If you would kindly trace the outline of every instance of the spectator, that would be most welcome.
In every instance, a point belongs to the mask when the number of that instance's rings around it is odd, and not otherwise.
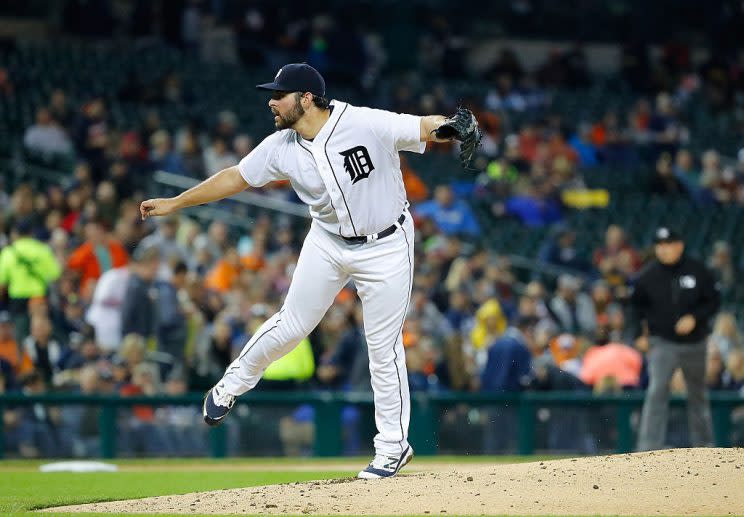
[[[27,458],[48,457],[63,457],[69,454],[70,448],[70,437],[62,425],[60,408],[37,404],[32,406],[28,406],[21,410],[18,432],[19,450],[21,456]],[[27,395],[37,395],[45,393],[47,389],[43,376],[37,372],[31,372],[22,379],[23,393]]]
[[[263,381],[264,387],[268,386],[272,389],[298,389],[305,385],[315,375],[315,360],[313,354],[312,346],[309,338],[306,337],[301,340],[299,344],[288,353],[272,363],[267,367],[264,373]]]
[[[170,453],[172,444],[167,441],[167,435],[164,429],[155,425],[155,412],[153,406],[133,406],[125,425],[123,448],[132,453],[146,453],[150,455],[162,456]],[[131,380],[120,389],[121,396],[156,395],[162,392],[157,366],[151,363],[142,361],[131,368]],[[140,341],[141,345],[145,344]]]
[[[202,342],[197,350],[195,359],[192,363],[190,385],[192,389],[207,389],[219,380],[233,359],[232,348],[232,330],[228,320],[223,317],[217,319],[212,326],[206,339]],[[251,317],[250,324],[255,326],[251,333],[261,324],[256,325],[256,320]]]
[[[737,391],[741,395],[744,391],[744,350],[736,349],[731,351],[726,362],[726,369],[723,374],[722,385],[724,389]]]
[[[501,337],[491,342],[488,349],[488,356],[486,365],[481,375],[481,391],[492,392],[519,392],[527,388],[531,381],[531,349],[534,345],[534,326],[536,322],[533,318],[519,319],[515,325],[508,328]]]
[[[505,204],[496,203],[492,209],[496,216],[513,216],[529,227],[540,227],[559,222],[562,218],[561,206],[551,192],[552,188],[548,181],[533,179],[530,184],[525,194],[516,194],[509,197]]]
[[[539,324],[544,327],[545,325],[554,326],[555,315],[552,314],[549,304],[545,287],[541,282],[534,280],[527,284],[524,291],[525,297],[529,298],[534,306],[534,314],[539,320]]]
[[[101,98],[94,98],[83,107],[81,116],[75,132],[75,145],[80,157],[90,165],[93,179],[99,181],[105,172],[107,163],[106,156],[106,147],[109,142],[109,129],[105,104]]]
[[[656,171],[651,183],[650,188],[651,193],[663,196],[679,196],[687,193],[683,184],[674,174],[671,161],[671,156],[667,153],[662,153],[656,161]]]
[[[172,215],[167,217],[160,221],[157,230],[143,239],[137,247],[137,251],[153,248],[157,249],[161,262],[158,272],[158,278],[163,279],[167,279],[170,274],[170,268],[172,264],[178,261],[188,263],[190,258],[185,249],[177,240],[177,235],[180,224],[180,218],[176,215]]]
[[[351,325],[346,329],[337,345],[323,353],[319,359],[316,372],[316,376],[323,386],[336,389],[350,389],[351,376],[354,365],[358,359],[360,353],[367,354],[362,342],[364,338],[364,330],[362,326],[362,317],[361,304],[356,304],[352,318]]]
[[[599,333],[595,345],[586,350],[583,357],[579,378],[586,384],[593,386],[606,382],[609,377],[614,383],[624,388],[639,388],[642,363],[642,355],[632,347],[616,342],[610,342],[606,333]]]
[[[84,320],[85,310],[85,301],[76,293],[71,293],[67,295],[61,296],[61,300],[50,308],[55,336],[63,343],[71,345],[80,341],[83,335],[89,333],[91,329]]]
[[[186,131],[178,142],[177,151],[180,156],[183,172],[186,176],[199,179],[205,177],[205,170],[204,159],[200,147],[197,135],[191,131]]]
[[[675,176],[680,180],[687,191],[697,194],[699,192],[701,183],[700,171],[697,170],[694,165],[694,161],[692,153],[687,149],[681,149],[676,152],[674,171]]]
[[[32,363],[34,368],[39,374],[45,384],[50,385],[55,381],[55,376],[62,371],[64,361],[66,357],[67,351],[61,344],[52,338],[52,325],[48,317],[41,315],[37,315],[31,318],[31,334],[25,338],[22,343],[23,353],[28,355]]]
[[[729,312],[722,312],[716,317],[712,332],[708,340],[708,347],[716,350],[720,355],[724,363],[728,360],[728,356],[732,351],[744,349],[744,342],[740,333],[733,314]]]
[[[177,262],[174,267],[172,276],[170,280],[157,282],[158,294],[158,303],[157,338],[159,349],[169,354],[178,360],[183,360],[188,331],[186,315],[182,306],[182,296],[180,295],[186,284],[186,276],[188,271],[186,264],[182,262]]]
[[[720,203],[741,203],[744,199],[744,188],[742,185],[741,180],[732,166],[725,166],[718,177],[710,186],[714,199]]]
[[[45,296],[50,286],[61,275],[61,268],[49,246],[31,237],[33,224],[30,219],[25,218],[18,220],[11,236],[12,244],[0,250],[0,288],[5,288],[9,301],[8,306],[16,326],[16,335],[18,342],[27,336],[28,329],[28,305],[30,299]]]
[[[115,185],[110,181],[102,181],[97,187],[95,197],[98,217],[105,229],[113,229],[119,217],[119,201]]]
[[[85,293],[91,290],[94,283],[102,274],[111,269],[125,266],[128,262],[128,255],[122,244],[110,237],[99,220],[91,220],[86,222],[84,228],[85,242],[72,252],[67,262],[67,269],[72,271],[79,275],[81,290]]]
[[[712,192],[721,176],[721,170],[720,155],[716,150],[708,149],[702,155],[701,161],[702,165],[702,170],[700,174],[700,186]]]
[[[591,137],[591,133],[592,129],[590,125],[585,123],[580,125],[577,132],[570,139],[569,144],[577,154],[579,159],[579,164],[583,167],[590,167],[595,166],[599,163],[596,149],[593,145]]]
[[[242,264],[237,250],[233,247],[227,249],[223,256],[206,275],[205,282],[206,287],[223,294],[227,293],[235,284],[238,280],[242,269]]]
[[[74,456],[88,457],[100,455],[100,432],[99,425],[101,408],[91,405],[82,406],[64,406],[61,412],[67,428],[71,435]],[[79,378],[79,394],[84,395],[100,395],[105,388],[96,365],[88,365],[80,369]]]
[[[53,118],[48,108],[42,107],[37,109],[36,116],[36,123],[28,128],[25,133],[23,139],[24,145],[28,150],[46,154],[69,154],[72,150],[72,143],[64,130],[57,123]]]
[[[605,247],[596,249],[594,253],[593,260],[594,264],[607,282],[612,286],[625,285],[634,273],[640,269],[641,264],[641,260],[637,251],[626,242],[625,233],[623,229],[617,225],[609,225],[605,234]]]
[[[177,174],[185,175],[186,171],[180,156],[171,149],[171,138],[167,131],[160,129],[152,134],[150,138],[150,150],[149,155],[153,168]]]
[[[455,289],[449,295],[448,306],[444,316],[447,320],[451,328],[456,332],[461,335],[472,320],[472,315],[474,311],[469,294],[465,289]]]
[[[253,150],[254,146],[254,140],[249,136],[245,134],[239,134],[234,137],[233,142],[233,148],[237,157],[240,159],[246,156]]]
[[[14,336],[13,329],[13,323],[10,313],[6,311],[0,311],[0,361],[6,362],[11,368],[10,373],[12,377],[5,376],[6,385],[12,386],[14,379],[22,376],[30,372],[34,366],[29,356],[18,344]]]
[[[679,145],[686,143],[689,138],[689,132],[679,121],[670,95],[665,92],[657,94],[656,101],[656,109],[651,118],[649,124],[649,129],[651,133],[653,141],[658,152],[670,153],[674,153]]]
[[[483,304],[476,312],[475,317],[475,323],[470,337],[472,346],[477,350],[485,349],[505,332],[507,325],[507,320],[497,299],[490,299]]]
[[[549,343],[549,352],[554,364],[561,370],[574,376],[578,376],[581,366],[581,362],[582,342],[577,337],[572,334],[563,332],[557,335],[552,338]]]
[[[213,175],[222,170],[236,165],[239,159],[227,146],[226,142],[223,137],[217,136],[212,139],[212,144],[204,150],[203,159],[207,176]]]
[[[552,299],[550,303],[551,312],[555,315],[560,328],[565,332],[587,336],[593,336],[596,329],[596,310],[590,296],[580,290],[580,280],[573,276],[564,274],[559,277],[556,294]]]
[[[58,87],[51,92],[49,103],[49,108],[50,113],[53,118],[65,132],[69,133],[73,125],[74,117],[69,108],[66,92]]]
[[[591,264],[586,260],[582,256],[575,247],[576,237],[576,232],[565,226],[557,226],[552,232],[552,234],[541,247],[538,256],[539,262],[545,265],[561,268],[565,268],[577,273],[589,273],[592,269]]]
[[[117,352],[123,336],[122,329],[122,321],[123,315],[122,308],[129,283],[130,267],[123,267],[109,270],[102,275],[96,284],[91,303],[86,313],[85,319],[94,329],[97,345],[106,352]]]
[[[705,383],[707,388],[713,390],[718,390],[723,389],[723,377],[726,366],[719,349],[709,343],[706,360],[705,375]]]
[[[480,227],[469,205],[464,201],[456,199],[451,187],[444,185],[438,185],[435,190],[433,200],[424,202],[415,207],[414,214],[420,218],[431,218],[439,230],[446,235],[452,235],[463,234],[475,237],[480,231]]]
[[[130,273],[127,280],[126,289],[121,308],[122,328],[122,335],[135,334],[147,340],[155,340],[156,336],[158,315],[157,300],[153,298],[151,290],[160,262],[161,257],[158,248],[152,247],[142,249],[135,253],[134,261],[129,267]]]
[[[200,234],[194,239],[193,246],[197,250],[202,249],[206,249],[213,261],[220,259],[230,244],[228,227],[224,221],[216,220],[209,224],[206,234]]]
[[[712,253],[707,262],[707,266],[712,270],[716,278],[719,283],[722,294],[728,294],[735,286],[736,275],[732,257],[730,245],[725,241],[718,241],[714,243]]]
[[[635,336],[630,335],[632,331],[626,324],[625,313],[621,306],[616,304],[611,304],[607,310],[607,322],[609,341],[614,342],[632,343],[635,337]]]

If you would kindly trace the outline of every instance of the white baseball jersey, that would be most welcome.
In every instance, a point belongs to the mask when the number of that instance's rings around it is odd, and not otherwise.
[[[253,388],[269,364],[286,354],[314,329],[348,280],[353,280],[362,303],[378,434],[374,438],[376,452],[392,458],[408,454],[409,448],[407,440],[410,415],[410,402],[402,330],[409,303],[413,277],[414,243],[412,218],[408,212],[398,153],[403,150],[423,152],[426,144],[419,141],[421,117],[353,106],[332,100],[333,111],[313,142],[302,139],[296,131],[288,129],[276,132],[265,139],[239,163],[240,173],[250,185],[261,186],[273,180],[289,180],[302,201],[308,204],[313,221],[306,237],[282,308],[259,328],[227,370],[218,386],[229,394],[238,396]],[[340,238],[375,234],[397,222],[402,213],[406,215],[402,224],[396,224],[396,231],[386,237],[364,243],[350,243]]]
[[[426,143],[420,141],[420,117],[352,105],[334,100],[331,116],[313,141],[304,140],[296,131],[289,129],[278,131],[267,137],[239,163],[240,173],[251,186],[260,187],[272,181],[289,180],[301,200],[308,205],[311,216],[327,231],[347,237],[373,234],[393,224],[407,206],[406,194],[400,169],[399,151],[424,152]]]

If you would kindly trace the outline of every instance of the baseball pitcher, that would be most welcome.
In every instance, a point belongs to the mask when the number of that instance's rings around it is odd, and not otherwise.
[[[205,423],[218,426],[230,411],[236,398],[254,387],[269,364],[291,351],[320,321],[345,283],[353,279],[362,303],[378,434],[374,437],[375,456],[358,477],[369,479],[392,477],[414,456],[407,439],[410,407],[402,329],[409,303],[413,273],[413,225],[400,170],[399,151],[423,152],[427,141],[460,140],[462,165],[468,166],[482,137],[473,113],[461,107],[451,119],[439,115],[422,117],[354,106],[337,100],[326,100],[325,80],[308,64],[289,64],[281,68],[272,82],[256,86],[272,93],[268,103],[278,130],[266,138],[237,165],[223,170],[198,185],[173,198],[149,199],[140,204],[141,217],[164,216],[180,209],[219,200],[244,190],[248,185],[259,187],[272,181],[288,180],[301,200],[308,205],[313,221],[304,242],[283,307],[263,324],[224,373],[223,378],[207,393],[202,407]]]

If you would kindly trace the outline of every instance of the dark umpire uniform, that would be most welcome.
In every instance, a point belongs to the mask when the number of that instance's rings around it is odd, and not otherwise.
[[[706,343],[710,322],[719,309],[720,297],[713,273],[701,262],[685,255],[681,236],[667,226],[656,229],[655,238],[656,260],[645,268],[636,280],[630,302],[636,313],[638,322],[645,321],[648,327],[649,347],[647,355],[649,378],[649,386],[645,398],[638,438],[638,450],[652,450],[664,447],[668,418],[669,384],[675,370],[681,368],[685,379],[688,401],[688,420],[691,444],[695,446],[712,445],[712,427],[705,383],[706,357]]]

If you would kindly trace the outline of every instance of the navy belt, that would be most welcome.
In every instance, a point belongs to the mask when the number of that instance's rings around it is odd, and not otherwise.
[[[386,237],[391,235],[399,228],[400,228],[405,220],[405,214],[401,214],[396,223],[375,234],[349,237],[341,236],[346,242],[355,244],[362,243],[369,243]]]

